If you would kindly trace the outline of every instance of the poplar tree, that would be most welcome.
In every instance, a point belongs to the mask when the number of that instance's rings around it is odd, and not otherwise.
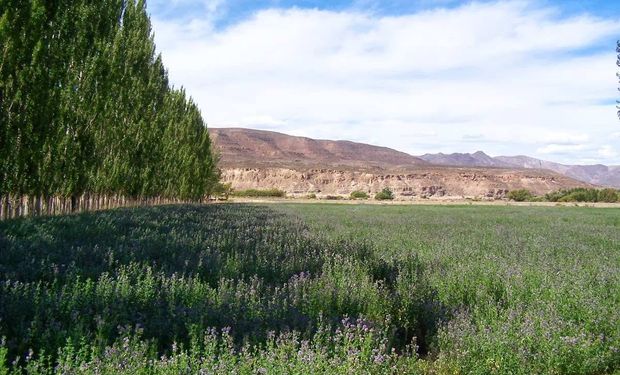
[[[85,194],[122,196],[134,198],[160,197],[198,200],[208,194],[217,181],[217,170],[206,125],[197,107],[183,91],[171,88],[161,56],[157,55],[145,0],[0,0],[0,197],[38,196],[74,198]]]

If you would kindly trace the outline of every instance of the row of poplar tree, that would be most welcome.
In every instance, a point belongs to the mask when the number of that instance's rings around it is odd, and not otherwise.
[[[206,126],[197,107],[182,89],[172,89],[160,56],[156,54],[150,21],[144,0],[0,0],[0,195],[5,199],[24,196],[37,197],[119,196],[136,198],[151,197],[191,200],[203,198],[217,182],[218,174]]]

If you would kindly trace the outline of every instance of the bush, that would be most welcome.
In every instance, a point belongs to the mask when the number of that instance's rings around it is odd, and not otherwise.
[[[584,191],[576,191],[566,195],[559,199],[559,202],[595,202],[598,200],[596,199],[590,199],[593,197],[591,197]]]
[[[307,195],[306,194],[306,199],[317,199],[317,195],[315,193],[311,193]]]
[[[605,189],[599,190],[598,199],[600,202],[613,203],[618,202],[620,199],[620,193],[616,190],[614,189],[609,188]]]
[[[229,197],[233,192],[232,186],[231,183],[226,183],[226,184],[219,182],[213,187],[213,191],[211,193],[211,197],[212,197],[219,200],[227,200]]]
[[[517,189],[519,190],[514,190],[509,192],[507,196],[508,198],[509,199],[518,202],[531,201],[533,198],[533,196],[529,190],[525,189]]]
[[[326,200],[344,200],[344,197],[337,195],[328,195],[323,198]]]
[[[394,195],[392,191],[388,188],[384,188],[383,190],[375,195],[375,199],[378,200],[392,200],[394,199]]]
[[[564,195],[564,193],[561,189],[560,191],[556,191],[545,194],[544,199],[549,202],[558,202]]]
[[[350,194],[350,198],[353,199],[368,199],[369,197],[369,196],[366,192],[362,191],[354,191]]]
[[[233,192],[233,196],[238,197],[286,197],[286,192],[278,189],[272,188],[274,189],[261,190],[255,189],[251,189]]]
[[[612,203],[620,201],[620,196],[618,191],[610,188],[600,189],[575,188],[573,189],[561,190],[546,194],[545,199],[551,202],[601,202]]]

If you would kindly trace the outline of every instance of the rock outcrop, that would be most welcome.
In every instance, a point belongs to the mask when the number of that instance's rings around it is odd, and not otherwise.
[[[210,129],[216,147],[221,156],[222,180],[239,190],[275,188],[286,191],[288,195],[301,196],[313,193],[318,196],[348,195],[353,191],[360,190],[373,194],[387,187],[391,189],[399,199],[440,199],[468,197],[486,199],[502,199],[510,190],[527,189],[538,195],[564,188],[591,186],[552,171],[511,167],[499,168],[495,166],[473,167],[436,166],[416,157],[392,149],[345,141],[333,141],[317,140],[264,131],[234,128],[234,129]],[[476,158],[486,160],[483,153],[476,153]]]
[[[401,173],[397,172],[380,174],[360,171],[349,171],[333,169],[317,169],[299,170],[284,168],[224,168],[222,172],[222,180],[239,190],[277,188],[285,191],[291,196],[302,196],[312,193],[319,195],[348,195],[353,191],[359,190],[374,194],[386,187],[391,189],[399,199],[460,198],[468,197],[475,198],[502,199],[511,190],[526,188],[536,194],[542,194],[562,188],[588,185],[551,172],[542,171],[538,173],[520,170],[495,170],[491,172],[480,169],[426,168],[413,172]]]

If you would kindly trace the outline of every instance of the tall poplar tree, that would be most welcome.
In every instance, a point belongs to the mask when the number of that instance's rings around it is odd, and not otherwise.
[[[209,193],[218,177],[206,124],[198,109],[182,90],[171,88],[161,58],[157,55],[150,22],[144,0],[0,0],[0,196],[59,196],[72,198],[86,194],[123,196],[134,198],[160,197],[190,199],[198,199]]]

